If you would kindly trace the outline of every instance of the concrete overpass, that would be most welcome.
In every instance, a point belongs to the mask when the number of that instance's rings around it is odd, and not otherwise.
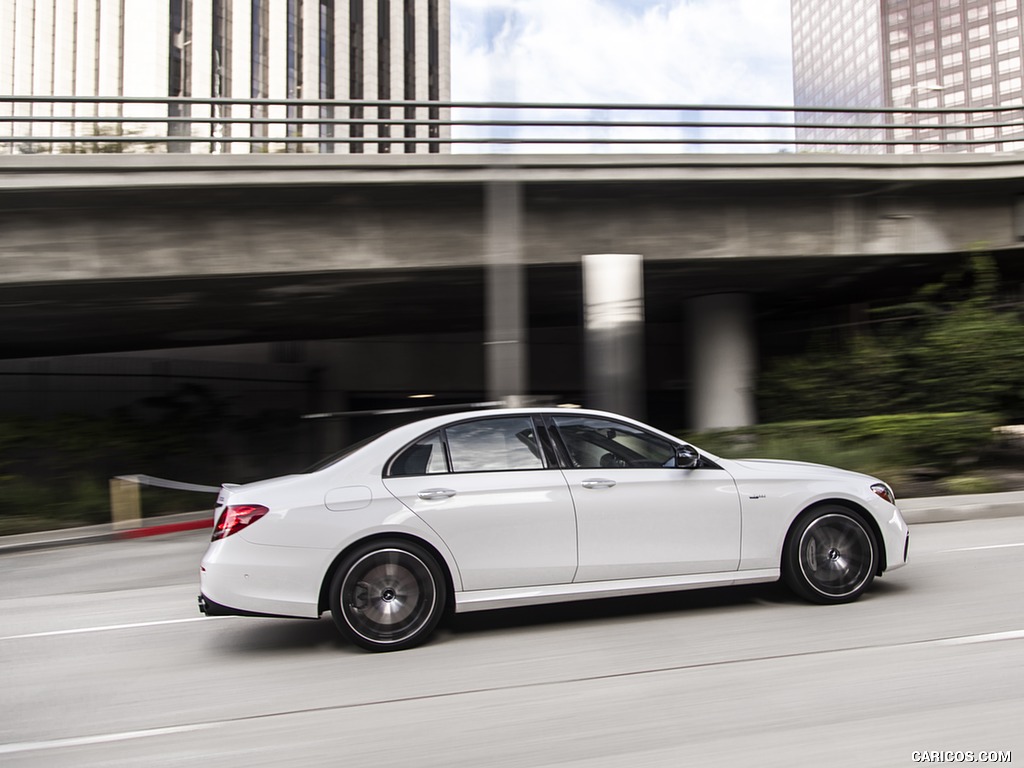
[[[668,425],[700,427],[740,424],[755,418],[750,400],[759,346],[780,344],[765,317],[797,318],[808,312],[899,295],[978,246],[997,254],[1009,277],[1022,279],[1024,156],[1016,154],[934,155],[765,154],[761,155],[151,155],[0,156],[0,354],[7,377],[30,376],[34,358],[101,353],[171,355],[202,365],[309,365],[327,376],[317,407],[344,408],[353,393],[381,393],[383,403],[417,392],[446,392],[457,401],[470,393],[557,394],[574,399],[587,398],[582,256],[618,252],[643,256],[644,335],[630,329],[615,343],[644,375],[626,384],[649,395],[634,401],[661,413]]]

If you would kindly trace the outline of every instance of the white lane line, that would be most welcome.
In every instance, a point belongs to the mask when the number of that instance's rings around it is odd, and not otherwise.
[[[183,726],[174,726],[92,736],[33,742],[16,743],[0,745],[0,754],[11,754],[31,751],[88,746],[171,734],[193,732],[222,726],[224,723],[199,723]]]
[[[933,641],[936,645],[962,645],[1018,639],[1024,639],[1024,630],[1016,630],[1003,632],[977,635],[944,639]]]
[[[24,639],[107,631],[148,627],[177,624],[215,619],[232,618],[228,616],[220,616],[204,617],[200,617],[172,620],[165,620],[124,624],[50,631],[0,637],[0,641]]]
[[[1024,547],[1024,543],[1008,543],[1006,544],[1001,544],[960,548],[944,550],[941,550],[942,553],[955,552],[988,550],[1010,548]]]
[[[638,677],[650,675],[770,661],[775,661],[842,653],[872,651],[889,651],[893,649],[934,646],[952,646],[1020,639],[1024,639],[1024,629],[1010,631],[881,645],[871,645],[747,658],[728,659],[578,677],[503,685],[490,688],[476,688],[307,708],[250,715],[215,721],[99,735],[30,742],[0,744],[0,755],[94,745],[143,738],[193,732],[291,716],[356,709],[399,703],[442,699],[479,694]]]

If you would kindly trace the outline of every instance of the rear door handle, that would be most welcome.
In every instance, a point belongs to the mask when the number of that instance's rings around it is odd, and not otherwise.
[[[450,498],[456,495],[456,491],[452,489],[442,488],[433,488],[422,490],[417,494],[420,499],[427,500],[434,500]]]
[[[614,480],[599,478],[589,479],[582,481],[582,486],[587,489],[599,489],[610,488],[616,485]]]

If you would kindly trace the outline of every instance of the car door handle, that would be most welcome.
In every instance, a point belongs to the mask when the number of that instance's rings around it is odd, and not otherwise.
[[[427,500],[435,500],[447,498],[450,498],[456,495],[456,491],[452,489],[442,488],[432,488],[420,491],[417,495],[420,499]]]
[[[589,479],[582,481],[582,486],[587,489],[597,489],[610,488],[616,485],[615,480],[597,478],[595,479]]]

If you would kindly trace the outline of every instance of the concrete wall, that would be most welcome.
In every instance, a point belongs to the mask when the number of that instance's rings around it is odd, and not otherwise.
[[[474,265],[484,264],[483,183],[492,178],[517,178],[523,187],[522,254],[526,264],[577,263],[582,253],[623,252],[643,254],[645,261],[766,257],[853,257],[866,255],[958,253],[982,242],[991,250],[1019,247],[1012,220],[1017,188],[1014,175],[1024,176],[1024,165],[1013,157],[995,165],[953,163],[915,168],[898,162],[879,163],[869,178],[860,178],[857,166],[815,179],[825,169],[805,162],[766,168],[682,167],[657,158],[636,161],[647,174],[639,177],[635,166],[536,164],[528,168],[487,167],[479,160],[373,156],[356,161],[244,157],[175,162],[190,158],[0,158],[0,283]]]

